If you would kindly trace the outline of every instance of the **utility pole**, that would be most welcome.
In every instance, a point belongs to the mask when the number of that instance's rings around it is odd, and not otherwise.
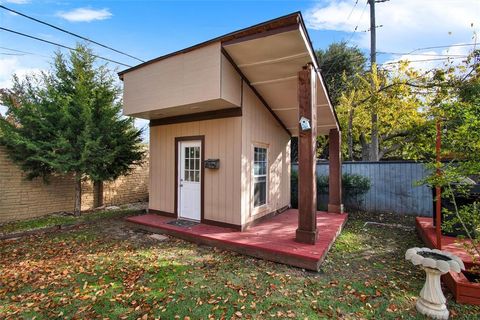
[[[370,6],[370,32],[371,44],[370,53],[371,67],[372,69],[374,63],[376,63],[376,32],[375,11],[375,0],[368,0],[368,2]]]
[[[378,120],[378,115],[376,105],[376,98],[371,101],[371,133],[370,156],[370,161],[379,161],[379,143]],[[376,0],[368,0],[370,7],[370,32],[371,44],[370,53],[371,67],[370,69],[372,77],[372,95],[376,90],[375,85],[373,79],[374,66],[376,63],[376,34],[375,11],[375,4]]]

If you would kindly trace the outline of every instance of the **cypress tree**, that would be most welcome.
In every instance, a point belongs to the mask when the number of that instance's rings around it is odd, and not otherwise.
[[[0,119],[0,144],[4,145],[10,158],[22,168],[29,180],[40,177],[47,181],[52,174],[73,175],[75,185],[75,194],[74,213],[79,216],[81,207],[81,189],[82,181],[89,179],[98,184],[104,181],[113,180],[129,172],[133,166],[139,164],[142,160],[144,152],[141,143],[141,130],[134,128],[133,119],[121,116],[121,101],[119,97],[120,91],[114,80],[114,76],[105,65],[97,67],[90,49],[82,45],[77,45],[76,49],[66,57],[60,53],[56,53],[50,72],[44,72],[39,75],[26,77],[21,80],[14,76],[13,89],[0,91],[0,103],[7,107],[7,116]]]

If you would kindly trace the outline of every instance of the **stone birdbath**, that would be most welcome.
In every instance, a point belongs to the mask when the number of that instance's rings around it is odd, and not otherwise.
[[[426,278],[425,283],[420,293],[420,297],[417,301],[416,308],[418,312],[434,319],[448,319],[449,312],[446,306],[446,299],[442,291],[440,279],[440,276],[451,271],[458,273],[465,269],[463,262],[460,258],[448,252],[436,249],[422,248],[415,247],[407,250],[405,256],[406,260],[410,260],[415,265],[421,266],[426,273]]]

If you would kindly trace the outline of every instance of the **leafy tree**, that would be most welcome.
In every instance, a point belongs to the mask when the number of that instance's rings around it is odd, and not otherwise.
[[[426,75],[408,67],[408,63],[395,70],[378,70],[374,65],[373,70],[356,75],[357,81],[341,94],[337,107],[337,113],[343,129],[344,140],[348,143],[344,146],[344,152],[349,160],[360,159],[366,161],[374,161],[378,159],[372,156],[372,148],[376,147],[373,141],[373,135],[377,135],[379,146],[375,153],[381,158],[411,158],[412,154],[409,150],[416,144],[420,143],[431,135],[425,135],[431,126],[428,120],[428,114],[422,106],[426,103],[422,94],[413,85],[424,82]],[[376,124],[372,120],[372,114],[376,114]]]
[[[442,228],[451,228],[455,225],[461,225],[471,242],[464,243],[465,247],[475,261],[480,255],[480,238],[475,238],[472,229],[480,232],[480,199],[476,199],[475,203],[462,205],[457,202],[457,196],[469,192],[470,186],[465,183],[466,178],[480,178],[480,168],[480,51],[476,50],[463,63],[457,66],[451,66],[438,71],[434,77],[435,83],[426,87],[433,91],[431,100],[435,103],[431,104],[430,114],[432,119],[440,121],[442,125],[442,143],[441,156],[444,162],[436,163],[432,156],[431,169],[436,169],[440,169],[440,175],[436,175],[434,170],[431,176],[427,178],[425,182],[432,186],[441,187],[442,191],[442,196],[450,201],[455,208],[451,211],[443,208],[444,215],[450,216],[450,223],[443,224]],[[433,138],[430,145],[434,145]],[[475,271],[480,274],[480,269]]]
[[[333,103],[336,109],[342,128],[343,138],[345,142],[343,151],[347,159],[352,160],[359,159],[367,161],[376,161],[383,158],[402,158],[411,157],[410,149],[416,144],[427,138],[425,128],[429,128],[425,113],[421,109],[423,99],[417,89],[409,84],[412,82],[417,83],[424,81],[426,76],[404,64],[396,70],[378,70],[375,65],[371,71],[366,71],[366,59],[363,53],[356,47],[350,47],[344,42],[331,44],[327,50],[318,50],[317,54],[330,94]]]
[[[98,182],[114,179],[129,172],[133,166],[141,162],[143,155],[141,144],[141,130],[137,130],[133,124],[133,119],[121,116],[121,104],[118,98],[119,88],[115,85],[114,76],[105,66],[96,67],[94,57],[86,46],[78,45],[76,50],[71,51],[68,58],[60,53],[56,53],[50,72],[44,72],[37,76],[30,76],[21,80],[15,77],[12,90],[1,90],[0,103],[7,107],[7,116],[0,119],[0,143],[5,146],[10,158],[26,172],[29,179],[41,177],[46,181],[51,174],[64,174],[73,175],[75,184],[75,196],[74,213],[79,216],[81,208],[81,182],[86,179]]]
[[[361,50],[354,46],[348,46],[346,42],[332,43],[326,50],[317,50],[316,53],[322,73],[325,79],[326,85],[329,91],[330,97],[334,106],[336,106],[342,93],[348,90],[356,81],[357,74],[361,74],[365,68],[366,59]]]

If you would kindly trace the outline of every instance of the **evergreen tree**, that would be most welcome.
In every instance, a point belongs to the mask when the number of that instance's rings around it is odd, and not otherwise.
[[[114,75],[104,66],[96,67],[94,58],[87,46],[77,45],[76,50],[70,52],[68,59],[60,53],[56,53],[50,72],[44,72],[37,76],[31,76],[21,80],[14,76],[13,86],[11,90],[0,91],[0,103],[7,107],[7,116],[0,119],[0,144],[4,145],[11,159],[18,163],[29,179],[41,177],[46,181],[51,174],[62,174],[73,175],[75,183],[75,195],[74,214],[80,214],[81,204],[81,182],[86,179],[98,182],[115,179],[129,172],[133,166],[140,163],[143,157],[141,142],[141,130],[137,130],[133,125],[133,119],[121,117],[121,104],[118,98],[120,92],[114,81]]]

